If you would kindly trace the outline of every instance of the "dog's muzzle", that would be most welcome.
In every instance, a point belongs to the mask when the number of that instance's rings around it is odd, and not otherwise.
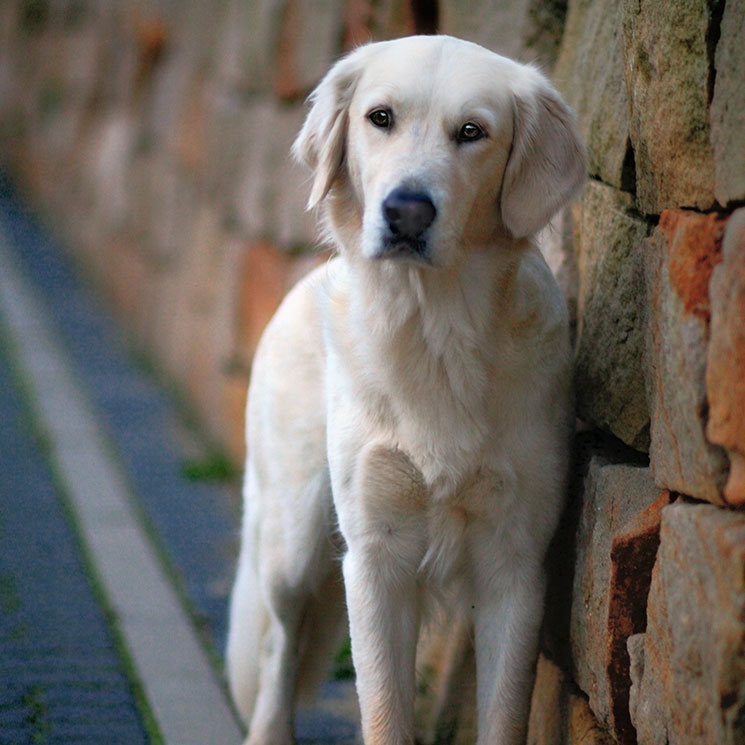
[[[425,232],[434,221],[437,211],[430,197],[426,193],[395,189],[384,200],[382,206],[383,216],[388,229],[378,258],[382,258],[394,255],[407,255],[429,261],[427,242],[424,237]]]

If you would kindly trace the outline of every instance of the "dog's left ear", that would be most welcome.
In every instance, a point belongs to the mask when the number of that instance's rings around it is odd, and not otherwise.
[[[340,174],[344,161],[349,107],[361,70],[360,58],[364,53],[364,46],[339,61],[330,70],[309,97],[311,107],[298,136],[293,145],[293,153],[296,159],[304,163],[314,171],[314,180],[307,206],[310,210],[323,200]]]
[[[586,174],[586,158],[585,147],[578,134],[574,116],[552,85],[536,69],[528,68],[524,84],[515,92],[514,131],[512,148],[504,175],[501,200],[502,221],[514,237],[519,238],[533,234],[545,226],[554,214],[571,200],[585,182]]]

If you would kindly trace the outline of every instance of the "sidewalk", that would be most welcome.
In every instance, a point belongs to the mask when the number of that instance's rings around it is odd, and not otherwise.
[[[186,479],[183,464],[209,454],[156,383],[131,362],[119,341],[116,326],[79,284],[53,240],[23,208],[6,183],[0,180],[0,551],[0,743],[142,743],[238,745],[243,735],[229,706],[220,669],[226,626],[227,599],[237,544],[238,483],[223,485]],[[331,683],[321,706],[298,717],[299,743],[354,743],[358,731],[350,716],[351,684]]]

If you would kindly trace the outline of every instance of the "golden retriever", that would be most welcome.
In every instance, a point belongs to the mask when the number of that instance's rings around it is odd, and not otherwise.
[[[250,745],[284,745],[293,739],[293,709],[299,694],[317,684],[348,620],[365,744],[400,745],[413,742],[415,651],[420,624],[433,596],[466,612],[473,621],[477,668],[478,743],[496,745],[519,743],[524,737],[544,594],[544,556],[562,507],[573,417],[570,398],[571,361],[565,301],[535,243],[534,235],[575,195],[585,178],[585,154],[571,112],[540,72],[453,37],[422,36],[364,45],[338,62],[317,87],[293,152],[314,171],[309,207],[319,207],[326,232],[340,254],[294,287],[267,328],[255,356],[248,405],[248,439],[242,545],[232,597],[227,659],[232,695],[248,726]]]

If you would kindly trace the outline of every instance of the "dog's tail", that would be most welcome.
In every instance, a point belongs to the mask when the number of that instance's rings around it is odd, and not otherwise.
[[[235,706],[246,725],[250,723],[258,691],[259,681],[260,649],[269,625],[269,612],[264,601],[259,582],[257,570],[252,559],[251,552],[244,549],[241,553],[231,599],[226,655],[226,671],[231,694]]]

